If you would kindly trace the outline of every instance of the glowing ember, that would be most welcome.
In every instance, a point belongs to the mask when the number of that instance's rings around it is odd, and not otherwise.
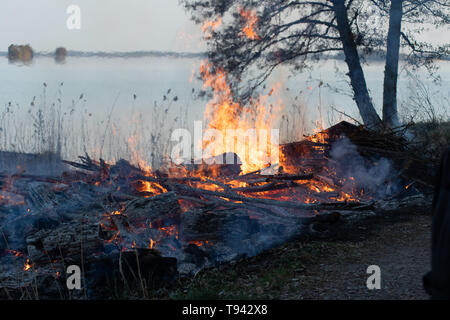
[[[159,228],[159,229],[165,236],[170,237],[175,236],[176,239],[178,239],[178,231],[176,226],[175,225],[171,225],[173,226],[163,227]]]
[[[156,241],[155,241],[152,239],[150,239],[149,249],[150,247],[150,249],[154,249],[156,246]]]
[[[199,247],[210,244],[212,243],[209,241],[190,241],[189,244],[193,244]]]
[[[138,192],[146,192],[151,193],[155,195],[156,195],[168,192],[167,191],[167,190],[158,183],[154,182],[138,180],[136,188]]]
[[[337,198],[336,201],[341,202],[358,201],[358,199],[356,199],[349,194],[344,192],[341,192],[340,195],[341,196]]]
[[[24,254],[19,251],[15,250],[8,250],[10,249],[6,250],[6,252],[13,255],[17,257],[22,257],[23,255]]]
[[[23,268],[24,271],[28,271],[32,269],[32,264],[31,264],[29,259],[28,258]]]

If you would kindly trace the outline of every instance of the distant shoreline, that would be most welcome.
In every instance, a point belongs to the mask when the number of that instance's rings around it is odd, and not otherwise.
[[[174,58],[207,58],[207,52],[184,52],[162,51],[142,51],[120,52],[89,51],[67,50],[67,57],[83,57],[88,58],[92,57],[101,58],[133,58],[156,57],[165,58],[163,57]],[[385,57],[385,52],[378,52],[366,56],[365,59],[371,61],[384,61]],[[54,57],[55,53],[43,51],[44,52],[35,52],[33,57]],[[324,55],[328,59],[343,60],[345,55],[341,54]],[[450,56],[445,56],[438,60],[443,61],[450,61]],[[0,51],[0,56],[7,57],[8,53],[7,51]],[[406,55],[400,54],[400,59],[405,61]]]
[[[131,58],[154,57],[159,57],[182,58],[202,58],[206,57],[206,53],[199,52],[199,53],[184,52],[158,51],[146,51],[124,52],[119,52],[87,51],[83,51],[67,50],[67,57],[92,57],[115,58]],[[33,57],[54,57],[55,53],[53,52],[35,52]],[[0,56],[4,56],[7,57],[8,53],[7,51],[0,51]]]

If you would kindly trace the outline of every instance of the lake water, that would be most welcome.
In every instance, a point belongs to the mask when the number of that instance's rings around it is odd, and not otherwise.
[[[182,127],[191,128],[194,120],[202,120],[207,99],[199,99],[196,94],[202,87],[202,82],[193,76],[200,66],[200,59],[189,58],[80,58],[68,57],[66,64],[56,64],[52,58],[37,57],[29,67],[10,64],[5,56],[0,61],[0,149],[24,152],[42,152],[49,146],[54,149],[58,144],[65,158],[73,158],[85,152],[111,160],[126,156],[135,162],[140,156],[148,160],[156,153],[164,153],[168,134],[174,128]],[[312,130],[321,113],[325,126],[346,118],[329,108],[331,106],[355,118],[359,118],[356,106],[350,95],[351,91],[347,84],[346,67],[342,62],[331,60],[316,65],[313,71],[292,76],[287,68],[277,70],[269,80],[269,85],[276,82],[280,84],[279,96],[285,106],[287,117],[298,118],[281,128],[284,141],[296,139]],[[435,100],[438,114],[442,114],[448,106],[445,101],[450,98],[450,62],[442,62],[440,73],[443,82],[437,87],[423,72],[418,75]],[[380,110],[382,95],[383,65],[379,63],[372,63],[364,69],[375,106]],[[399,82],[399,103],[402,113],[406,112],[402,106],[418,92],[408,76],[402,72]]]

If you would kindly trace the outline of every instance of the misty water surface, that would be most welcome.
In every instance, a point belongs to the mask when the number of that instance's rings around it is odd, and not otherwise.
[[[51,57],[37,57],[31,65],[23,66],[8,63],[7,57],[0,58],[0,72],[1,148],[25,152],[43,151],[29,146],[36,145],[37,136],[32,116],[41,108],[46,110],[46,119],[59,112],[64,128],[45,129],[49,135],[55,135],[52,130],[59,130],[63,136],[63,155],[71,159],[81,152],[101,153],[103,157],[116,158],[132,153],[138,149],[149,149],[150,132],[158,131],[167,136],[172,128],[181,127],[191,128],[194,120],[202,120],[207,98],[199,99],[196,94],[202,89],[202,82],[195,77],[201,59],[191,58],[171,58],[157,57],[135,58],[81,58],[69,57],[65,64],[56,64]],[[358,119],[358,113],[345,77],[346,67],[341,61],[330,60],[316,65],[314,71],[293,75],[285,68],[277,70],[269,80],[268,87],[274,83],[282,84],[278,94],[286,105],[302,108],[301,121],[297,120],[294,130],[291,126],[288,131],[300,130],[302,134],[314,128],[320,110],[326,126],[343,119],[341,115],[331,111],[330,106]],[[364,69],[375,106],[380,110],[382,94],[383,64],[373,62]],[[449,98],[450,62],[441,62],[442,85],[437,87],[423,72],[418,76],[430,90],[433,97],[441,102]],[[410,78],[403,71],[399,81],[399,106],[410,98],[415,90]],[[444,103],[437,106],[438,111],[442,114]],[[55,126],[52,121],[48,121],[46,127]]]

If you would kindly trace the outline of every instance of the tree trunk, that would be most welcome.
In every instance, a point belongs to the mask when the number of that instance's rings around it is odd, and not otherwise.
[[[397,94],[398,69],[401,27],[401,23],[403,14],[402,8],[403,4],[403,0],[391,0],[389,27],[387,42],[387,48],[385,69],[384,78],[383,101],[383,120],[385,124],[392,127],[398,125]]]
[[[381,121],[372,103],[367,87],[363,70],[361,66],[360,60],[355,41],[350,27],[345,4],[345,0],[334,0],[333,2],[336,19],[342,43],[345,56],[345,60],[349,69],[349,75],[354,93],[354,99],[356,103],[363,121],[366,126],[377,126]]]

